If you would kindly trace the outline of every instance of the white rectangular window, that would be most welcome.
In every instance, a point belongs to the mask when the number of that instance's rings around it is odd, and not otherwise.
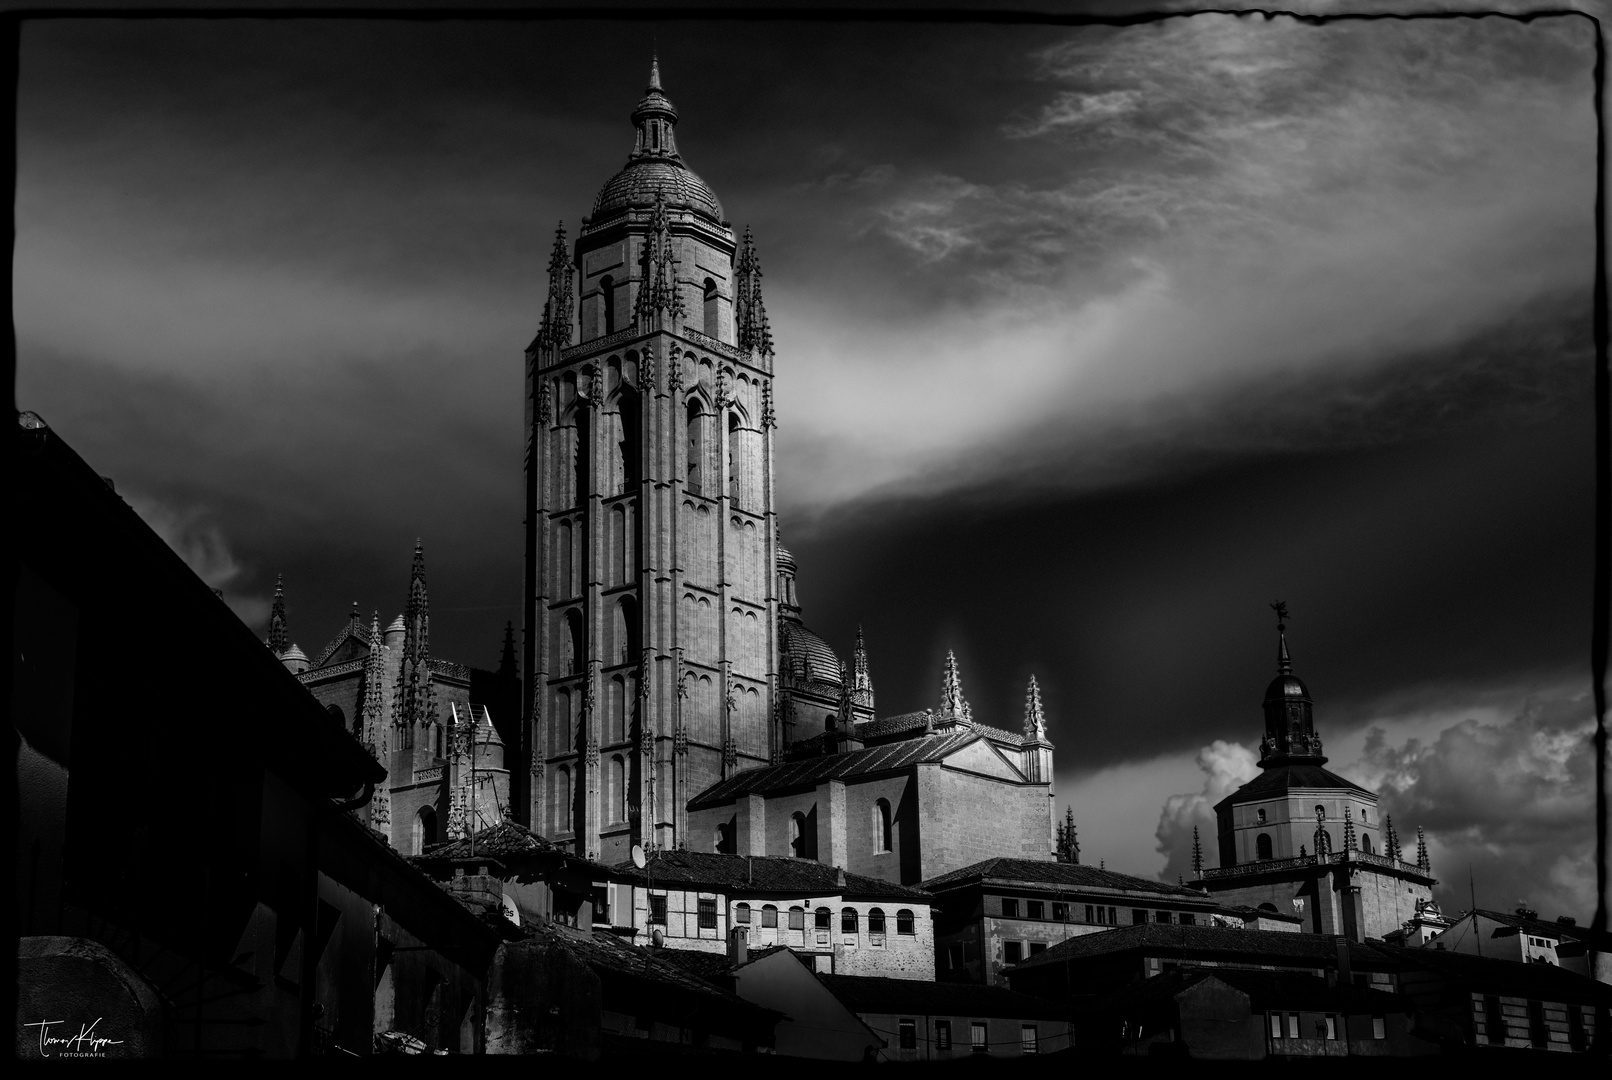
[[[982,1054],[988,1053],[987,1023],[974,1020],[971,1024],[971,1048],[973,1053]]]
[[[1325,1036],[1327,1040],[1334,1040],[1338,1039],[1337,1020],[1338,1018],[1334,1015],[1327,1015],[1325,1019]]]
[[[1385,1017],[1373,1017],[1373,1038],[1378,1040],[1385,1039],[1386,1035]]]
[[[1030,1024],[1021,1026],[1021,1050],[1023,1054],[1038,1054],[1038,1038],[1036,1025]]]
[[[1271,1038],[1279,1040],[1282,1036],[1282,1017],[1280,1013],[1271,1013],[1269,1016]]]
[[[1287,1038],[1294,1039],[1299,1038],[1299,1014],[1291,1012],[1287,1014]]]

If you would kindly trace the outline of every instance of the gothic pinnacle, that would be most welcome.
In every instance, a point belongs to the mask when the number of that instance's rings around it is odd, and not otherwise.
[[[872,693],[873,688],[871,683],[868,658],[862,627],[858,624],[853,653],[854,669],[854,690]]]
[[[959,666],[954,652],[949,650],[947,655],[943,677],[943,687],[941,709],[942,713],[949,713],[956,722],[972,723],[971,710],[961,690]]]
[[[1028,738],[1041,739],[1045,738],[1045,719],[1040,690],[1035,676],[1031,674],[1026,695],[1024,725],[1024,733]]]
[[[651,71],[648,84],[646,88],[647,91],[660,91],[663,89],[660,81],[660,75],[658,67],[658,53],[652,50],[652,62]]]
[[[276,583],[269,625],[268,647],[277,656],[283,655],[289,647],[283,586],[283,575],[277,575]]]
[[[1278,658],[1278,674],[1290,674],[1292,670],[1292,665],[1285,638],[1286,621],[1288,617],[1287,606],[1284,601],[1274,601],[1269,606],[1276,612],[1278,620],[1279,643]]]
[[[1192,868],[1196,876],[1201,878],[1203,869],[1203,855],[1198,826],[1194,824],[1193,833],[1192,862]]]

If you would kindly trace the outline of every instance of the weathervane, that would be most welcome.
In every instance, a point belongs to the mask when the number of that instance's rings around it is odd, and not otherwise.
[[[1285,623],[1288,618],[1287,603],[1279,600],[1269,604],[1269,607],[1277,613],[1279,631],[1285,631]]]

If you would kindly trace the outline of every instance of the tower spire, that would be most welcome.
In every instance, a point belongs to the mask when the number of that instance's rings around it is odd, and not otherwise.
[[[538,336],[538,344],[561,347],[570,344],[572,319],[574,310],[574,297],[572,277],[573,266],[570,260],[564,222],[558,224],[547,270],[549,277],[548,292]]]
[[[404,748],[415,747],[415,738],[427,734],[431,725],[438,722],[434,685],[430,672],[428,603],[422,543],[417,539],[412,566],[408,605],[405,610],[403,652],[398,671],[397,691],[394,697],[394,725],[403,731]]]
[[[662,90],[658,65],[658,50],[652,50],[652,62],[650,75],[648,84],[646,89],[649,91],[660,91]]]
[[[1192,868],[1196,876],[1202,877],[1204,860],[1198,826],[1194,824],[1193,833],[1192,860]]]
[[[856,704],[861,707],[872,708],[874,700],[874,688],[871,682],[868,657],[862,627],[858,625],[853,652],[853,673],[851,686]]]
[[[1416,866],[1424,873],[1430,873],[1430,859],[1424,833],[1422,826],[1418,825],[1417,830],[1418,841]]]
[[[941,714],[948,714],[953,721],[972,724],[972,714],[961,688],[959,666],[953,651],[948,651],[944,670],[941,709]]]
[[[1027,738],[1038,740],[1044,739],[1046,734],[1044,711],[1039,687],[1035,677],[1032,673],[1027,689],[1024,722],[1024,733]]]
[[[1288,617],[1286,602],[1281,601],[1274,601],[1269,606],[1277,613],[1279,638],[1278,661],[1278,674],[1290,674],[1292,670],[1292,665],[1285,638],[1285,623]]]
[[[762,274],[751,230],[747,225],[744,235],[736,268],[735,317],[738,346],[742,352],[753,352],[770,358],[773,354],[773,344],[762,295],[761,280]]]
[[[283,575],[277,575],[276,583],[271,612],[267,644],[273,654],[277,656],[283,655],[289,647],[285,603],[283,589]]]

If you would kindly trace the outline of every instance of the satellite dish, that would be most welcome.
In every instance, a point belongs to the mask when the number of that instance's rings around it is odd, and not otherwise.
[[[631,850],[631,859],[635,867],[641,869],[645,868],[646,864],[646,858],[642,846],[634,844]]]
[[[665,934],[662,929],[658,928],[652,931],[651,938],[653,945],[657,947],[662,946],[665,940]]]

